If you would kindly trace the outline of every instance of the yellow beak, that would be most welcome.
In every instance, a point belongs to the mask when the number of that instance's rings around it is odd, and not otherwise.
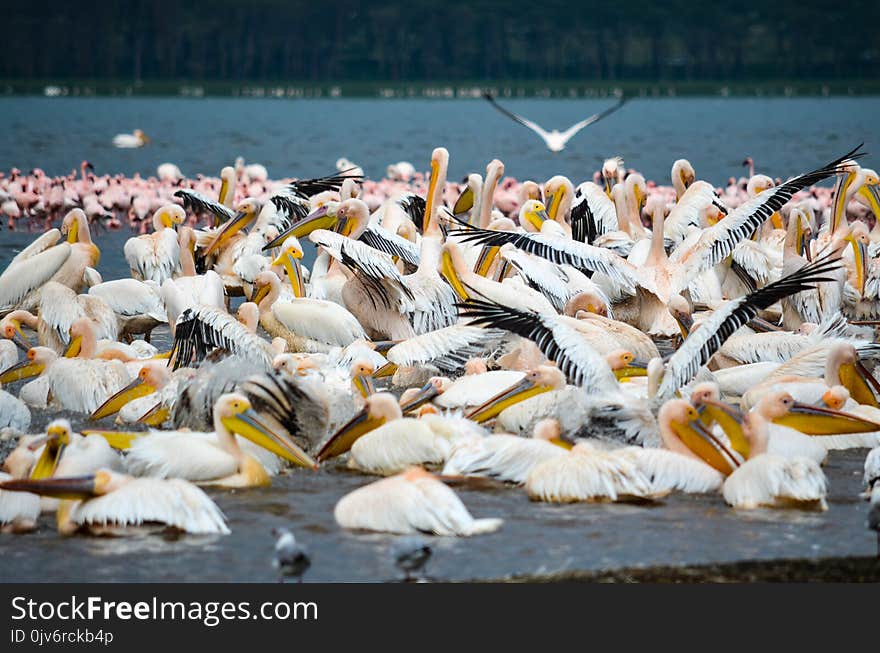
[[[360,374],[362,375],[357,375],[352,379],[352,383],[361,395],[365,398],[375,393],[375,388],[373,384],[371,376]]]
[[[481,248],[479,256],[475,265],[474,272],[480,276],[487,277],[490,270],[500,250],[501,247],[485,245]]]
[[[154,387],[144,382],[138,377],[129,384],[109,398],[90,415],[89,420],[97,420],[115,414],[124,406],[132,400],[152,394],[157,390]]]
[[[302,255],[292,250],[289,250],[279,255],[273,262],[273,266],[278,265],[282,265],[287,272],[294,296],[300,298],[305,297],[305,291],[300,260]]]
[[[405,415],[416,410],[440,394],[437,388],[431,382],[427,382],[410,401],[403,405],[401,405],[401,412]]]
[[[398,367],[395,363],[388,362],[376,370],[372,375],[374,379],[386,378],[392,376],[396,373]]]
[[[350,450],[353,445],[360,437],[384,424],[386,419],[371,417],[365,408],[333,435],[323,446],[317,455],[317,460],[321,462],[340,455]]]
[[[230,431],[248,439],[258,445],[298,466],[317,469],[317,464],[309,455],[293,442],[287,434],[278,431],[265,424],[261,417],[253,409],[249,408],[229,417],[221,418],[223,425]]]
[[[261,251],[267,251],[284,243],[285,240],[292,235],[298,239],[302,239],[312,232],[318,229],[326,229],[331,230],[336,227],[338,221],[335,209],[331,209],[331,205],[324,205],[317,209],[307,216],[287,229],[263,247]]]
[[[444,250],[441,257],[441,274],[449,283],[458,296],[464,301],[470,298],[463,282],[455,269],[451,255]]]
[[[526,377],[490,399],[482,405],[472,410],[466,417],[480,424],[496,417],[505,409],[531,397],[550,391],[552,387],[547,385],[537,384]]]
[[[117,431],[93,429],[81,431],[83,435],[98,435],[104,438],[112,448],[122,451],[128,450],[135,440],[146,435],[144,432],[124,431]]]
[[[233,218],[226,223],[216,236],[210,246],[205,250],[204,255],[206,257],[210,255],[224,244],[228,243],[231,238],[254,220],[256,216],[253,212],[238,212]]]
[[[867,246],[854,236],[851,235],[846,238],[850,243],[852,247],[854,255],[854,263],[856,275],[856,288],[859,292],[860,296],[864,295],[865,284],[867,273]]]
[[[880,385],[867,368],[859,361],[854,364],[845,364],[840,366],[839,373],[839,377],[841,385],[845,386],[850,393],[851,398],[858,403],[880,408],[874,390],[880,391]],[[0,382],[2,382],[2,377],[0,377]]]
[[[64,358],[72,358],[78,356],[81,351],[82,341],[82,336],[77,336],[71,339],[66,350],[65,349]]]
[[[161,427],[165,422],[169,420],[171,416],[171,410],[161,402],[155,405],[137,420],[137,423],[155,427]]]
[[[750,448],[748,442],[743,433],[742,429],[743,413],[735,407],[723,402],[718,402],[711,400],[705,400],[704,405],[699,408],[702,424],[708,428],[713,421],[719,425],[728,437],[732,448],[743,457],[747,458]]]
[[[6,384],[37,376],[43,372],[46,367],[42,364],[34,363],[29,359],[25,359],[12,366],[0,374],[0,384]]]
[[[672,429],[681,440],[692,452],[709,465],[725,475],[732,473],[739,463],[734,454],[728,450],[724,444],[709,430],[698,419],[684,424],[673,422]]]
[[[37,480],[51,477],[56,469],[67,443],[56,433],[49,432],[46,437],[30,444],[33,446],[39,446],[39,441],[42,440],[45,444],[42,452],[30,475],[31,479]]]
[[[475,197],[473,190],[468,186],[462,192],[453,207],[453,214],[459,216],[474,209]]]
[[[16,320],[10,320],[10,322],[13,327],[14,331],[11,339],[16,346],[26,353],[32,346],[24,334],[21,328],[20,322]]]
[[[831,409],[807,405],[796,402],[787,415],[774,420],[774,423],[790,427],[808,435],[818,436],[827,435],[865,433],[876,431],[880,431],[880,425],[855,415]]]

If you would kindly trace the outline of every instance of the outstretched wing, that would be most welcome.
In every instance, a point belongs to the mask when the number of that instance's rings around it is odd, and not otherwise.
[[[629,292],[633,292],[637,282],[635,266],[610,250],[593,246],[562,237],[549,236],[542,234],[494,231],[470,227],[450,231],[450,235],[459,237],[465,242],[477,243],[492,246],[500,246],[509,243],[522,250],[549,260],[554,263],[570,265],[581,271],[602,273]]]
[[[622,107],[626,101],[625,97],[620,97],[618,103],[609,108],[602,111],[574,124],[562,133],[562,137],[566,142],[584,128],[610,115]]]
[[[715,225],[705,230],[695,246],[686,253],[673,252],[671,259],[678,259],[687,266],[689,277],[710,269],[729,255],[740,241],[749,236],[775,212],[788,202],[795,193],[830,176],[845,172],[844,161],[862,156],[860,145],[851,151],[826,165],[811,172],[800,175],[761,193],[738,207]]]
[[[180,198],[185,208],[195,213],[209,213],[215,216],[219,223],[224,223],[231,219],[235,216],[235,211],[216,201],[208,198],[202,194],[196,191],[188,189],[178,189],[173,196]]]
[[[833,280],[829,275],[838,269],[840,258],[826,255],[792,274],[738,299],[729,302],[717,310],[697,329],[693,331],[669,360],[658,394],[661,399],[671,398],[680,388],[693,379],[697,372],[733,333],[756,316],[759,310],[763,310],[784,297],[813,288],[816,283]]]
[[[347,179],[352,179],[357,182],[362,182],[365,178],[360,175],[346,174],[355,168],[350,168],[341,172],[317,178],[296,180],[288,184],[287,188],[296,195],[305,199],[324,191],[338,191],[343,183]]]
[[[555,362],[571,383],[581,386],[588,392],[608,392],[617,388],[617,381],[606,361],[573,326],[577,321],[568,317],[521,310],[486,300],[472,299],[458,305],[463,315],[470,318],[470,324],[505,329],[533,341],[547,358]]]
[[[414,266],[418,266],[420,259],[419,247],[410,241],[376,224],[368,226],[358,239],[373,248],[401,259]]]
[[[484,93],[483,96],[495,109],[520,124],[530,129],[545,139],[549,136],[548,132],[536,123],[507,110],[497,103],[492,95],[488,93]]]
[[[175,339],[170,353],[169,366],[173,369],[190,365],[192,361],[202,361],[210,353],[216,349],[221,349],[237,355],[251,362],[261,364],[268,369],[272,366],[271,348],[267,342],[257,335],[251,332],[233,316],[221,310],[207,306],[195,306],[187,309],[181,314],[175,327]]]

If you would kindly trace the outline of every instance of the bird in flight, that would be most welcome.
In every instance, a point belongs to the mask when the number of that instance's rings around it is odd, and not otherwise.
[[[511,112],[499,105],[491,94],[484,92],[483,97],[492,104],[492,106],[505,115],[536,133],[543,139],[548,149],[553,152],[558,152],[563,150],[570,139],[584,128],[598,121],[614,112],[624,105],[625,98],[621,97],[616,105],[576,123],[563,132],[554,129],[549,132],[536,123]]]

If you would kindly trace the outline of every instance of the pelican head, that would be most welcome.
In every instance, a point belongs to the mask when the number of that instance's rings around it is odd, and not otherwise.
[[[7,369],[0,374],[0,384],[6,384],[25,379],[37,376],[43,373],[46,367],[57,358],[57,354],[51,349],[44,347],[32,347],[27,352],[26,356],[23,360]]]
[[[283,353],[275,356],[273,360],[273,369],[285,372],[288,376],[304,376],[310,372],[318,369],[318,365],[314,360],[311,355],[298,353]]]
[[[563,435],[561,423],[556,418],[545,418],[538,421],[533,428],[533,438],[545,441],[565,449],[570,450],[573,448],[574,444],[571,440]]]
[[[693,328],[693,318],[691,309],[687,300],[680,295],[676,294],[671,296],[667,306],[668,311],[676,321],[679,326],[680,331],[683,338],[687,338]]]
[[[134,380],[109,398],[91,414],[90,419],[97,420],[115,414],[124,406],[135,399],[152,394],[167,385],[171,377],[171,373],[165,362],[159,361],[149,361],[143,364]]]
[[[283,250],[272,262],[272,266],[282,266],[286,271],[294,296],[299,297],[305,297],[305,290],[301,262],[304,253],[299,241],[295,237],[285,242]]]
[[[69,329],[70,340],[64,354],[65,358],[70,358],[81,356],[88,359],[94,355],[97,338],[94,324],[90,318],[83,317],[75,320]]]
[[[606,354],[606,361],[618,380],[624,381],[632,377],[643,376],[647,376],[647,362],[636,360],[633,353],[625,349],[616,349]]]
[[[541,188],[535,181],[527,180],[522,182],[518,192],[520,203],[520,205],[531,199],[541,201],[543,198]]]
[[[647,185],[643,175],[634,173],[627,176],[624,185],[627,197],[632,201],[635,212],[639,214],[647,199]]]
[[[29,444],[29,449],[34,450],[43,445],[43,450],[39,458],[31,471],[30,478],[35,480],[44,479],[52,476],[60,460],[64,450],[71,442],[72,427],[69,421],[65,419],[57,419],[49,424],[45,436],[37,438]]]
[[[142,145],[150,142],[150,138],[140,129],[136,129],[132,132],[135,137]]]
[[[254,279],[253,285],[257,289],[250,300],[259,306],[262,302],[272,291],[273,287],[280,286],[280,281],[278,275],[274,272],[270,270],[265,270],[257,275]]]
[[[848,390],[853,400],[857,403],[880,407],[874,391],[880,390],[880,385],[870,372],[861,362],[856,351],[851,344],[843,342],[834,345],[827,356],[825,374],[825,383],[830,387],[842,385]]]
[[[680,199],[685,190],[695,181],[695,172],[693,167],[687,159],[677,159],[672,166],[672,180],[673,186],[676,190],[677,199]]]
[[[81,225],[88,225],[88,220],[84,211],[79,208],[74,208],[66,214],[62,221],[60,230],[62,234],[67,236],[67,242],[72,243],[79,242],[81,236],[80,231]]]
[[[468,271],[467,265],[458,245],[449,240],[442,245],[440,261],[438,266],[440,274],[447,280],[460,299],[466,301],[470,297],[461,271]]]
[[[247,198],[240,202],[236,208],[236,213],[234,217],[229,220],[224,224],[211,243],[205,251],[204,255],[209,256],[224,245],[228,243],[234,236],[256,219],[262,207],[260,202],[254,198]]]
[[[845,239],[851,246],[853,250],[856,281],[856,287],[860,296],[864,296],[865,284],[867,276],[868,255],[867,251],[870,241],[867,227],[862,221],[855,221],[851,226],[848,234]]]
[[[255,411],[246,397],[238,393],[229,393],[220,396],[214,406],[215,429],[219,431],[221,427],[232,433],[239,435],[298,466],[317,468],[317,464],[278,426],[272,426]]]
[[[0,320],[0,331],[2,329],[3,337],[13,342],[22,351],[26,352],[32,347],[22,330],[21,323],[21,319],[18,314],[18,311],[13,311]]]
[[[374,372],[376,371],[375,366],[369,361],[365,359],[360,359],[353,362],[351,366],[350,371],[353,386],[360,395],[365,398],[375,394],[375,388],[372,380]]]
[[[607,301],[597,293],[592,291],[582,291],[572,296],[566,303],[564,309],[564,315],[571,317],[575,317],[581,312],[592,313],[603,317],[607,317],[608,313]]]
[[[376,393],[366,398],[364,408],[353,418],[333,435],[323,446],[317,456],[319,462],[335,457],[350,450],[355,441],[365,434],[388,422],[402,417],[401,408],[394,396],[388,393]]]
[[[563,211],[567,203],[570,207],[570,202],[574,194],[574,187],[571,181],[567,178],[561,175],[556,175],[546,182],[544,188],[544,192],[546,199],[546,210],[550,220],[560,221],[564,218]]]
[[[184,208],[176,204],[168,204],[159,208],[155,213],[153,217],[154,224],[166,228],[173,228],[177,225],[184,223],[186,220],[186,214]]]
[[[519,224],[530,231],[535,231],[540,232],[542,224],[550,218],[543,203],[537,200],[528,200],[521,207],[519,213]]]
[[[604,181],[606,194],[611,195],[611,190],[616,183],[618,183],[620,174],[620,170],[623,166],[623,159],[620,157],[612,157],[612,158],[605,160],[602,167],[602,177]]]
[[[850,399],[850,393],[844,386],[838,385],[830,388],[822,395],[822,402],[825,407],[835,410],[841,410]]]
[[[339,204],[336,211],[337,225],[337,231],[344,236],[348,237],[355,238],[361,233],[368,223],[369,217],[369,208],[367,204],[358,198],[350,198]]]
[[[430,377],[428,382],[420,388],[410,388],[402,393],[399,403],[403,414],[407,414],[419,408],[447,390],[451,383],[449,378],[441,376]]]
[[[529,398],[543,393],[564,388],[566,384],[565,375],[555,366],[545,365],[531,371],[524,376],[522,380],[499,393],[480,406],[476,407],[466,417],[481,424],[496,417],[505,409]]]
[[[810,435],[823,435],[864,433],[880,430],[880,425],[855,415],[845,413],[835,409],[808,405],[797,401],[787,392],[783,390],[769,393],[762,397],[753,410],[774,423],[789,427]],[[832,403],[835,396],[841,396],[834,392]]]
[[[755,175],[750,178],[747,185],[747,193],[750,198],[755,197],[761,193],[775,186],[773,179],[766,175],[762,175]]]
[[[702,423],[698,410],[685,399],[672,399],[663,404],[658,414],[658,423],[664,440],[676,438],[695,455],[706,463],[725,475],[730,474],[739,463],[738,459],[717,436]]]

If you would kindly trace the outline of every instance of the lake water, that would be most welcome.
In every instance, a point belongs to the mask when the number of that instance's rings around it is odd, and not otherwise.
[[[751,154],[763,170],[784,177],[835,157],[863,140],[869,152],[880,146],[873,124],[880,106],[879,99],[689,99],[639,100],[575,138],[566,151],[553,156],[527,130],[505,120],[479,101],[339,100],[332,101],[96,99],[0,99],[0,169],[41,167],[51,173],[63,172],[87,157],[102,172],[149,172],[163,161],[176,161],[186,173],[215,172],[239,155],[266,164],[275,176],[320,174],[332,168],[337,157],[344,154],[378,176],[389,161],[427,162],[431,148],[442,143],[450,149],[452,176],[462,176],[496,156],[506,161],[508,174],[543,179],[560,171],[580,180],[605,156],[620,154],[649,176],[665,178],[674,158],[690,157],[700,176],[718,183],[741,172],[741,158]],[[765,510],[738,512],[728,508],[719,495],[697,497],[674,495],[658,506],[606,505],[553,506],[529,501],[521,488],[459,489],[465,503],[476,517],[504,517],[506,525],[496,534],[469,539],[437,538],[428,574],[437,579],[494,578],[578,570],[778,558],[816,558],[873,554],[876,539],[865,527],[866,503],[858,499],[865,450],[832,453],[825,470],[830,482],[829,511],[823,514]],[[308,580],[379,581],[396,577],[387,555],[392,536],[348,533],[337,527],[331,512],[338,498],[373,479],[329,466],[315,473],[298,470],[274,480],[272,488],[240,492],[209,492],[228,517],[232,536],[213,538],[59,538],[54,529],[54,516],[44,515],[38,533],[19,537],[0,535],[0,580],[273,581],[271,528],[289,525],[314,554]],[[511,108],[549,126],[564,126],[604,106],[600,101],[524,100],[508,102]],[[129,274],[120,252],[128,231],[94,234],[103,252],[100,269],[107,280]],[[140,126],[155,139],[151,145],[139,150],[117,150],[108,144],[113,134]],[[5,230],[0,231],[0,270],[35,235]],[[156,331],[154,341],[161,348],[170,343],[167,329]],[[58,414],[34,414],[35,430]],[[77,429],[86,426],[83,416],[68,415]]]
[[[562,153],[550,153],[536,135],[496,112],[483,100],[363,99],[293,100],[261,99],[52,98],[16,97],[0,99],[0,170],[16,166],[25,171],[39,166],[52,175],[67,172],[88,158],[100,173],[152,174],[160,162],[175,162],[186,175],[215,174],[239,155],[267,166],[272,177],[314,176],[334,169],[335,161],[342,155],[361,165],[369,176],[380,177],[387,164],[405,159],[426,170],[432,148],[443,144],[450,152],[450,178],[460,178],[473,171],[484,171],[487,162],[496,156],[505,162],[507,175],[542,180],[561,173],[579,181],[589,177],[605,157],[619,155],[650,179],[667,180],[674,159],[689,157],[700,177],[721,186],[729,176],[741,176],[743,157],[752,156],[761,172],[784,178],[822,164],[864,141],[868,152],[880,150],[875,118],[880,112],[880,97],[778,98],[635,98],[618,112],[580,132]],[[612,104],[611,100],[518,99],[503,101],[506,107],[549,128],[561,129]],[[112,135],[141,127],[153,140],[142,149],[122,150],[111,147]]]

